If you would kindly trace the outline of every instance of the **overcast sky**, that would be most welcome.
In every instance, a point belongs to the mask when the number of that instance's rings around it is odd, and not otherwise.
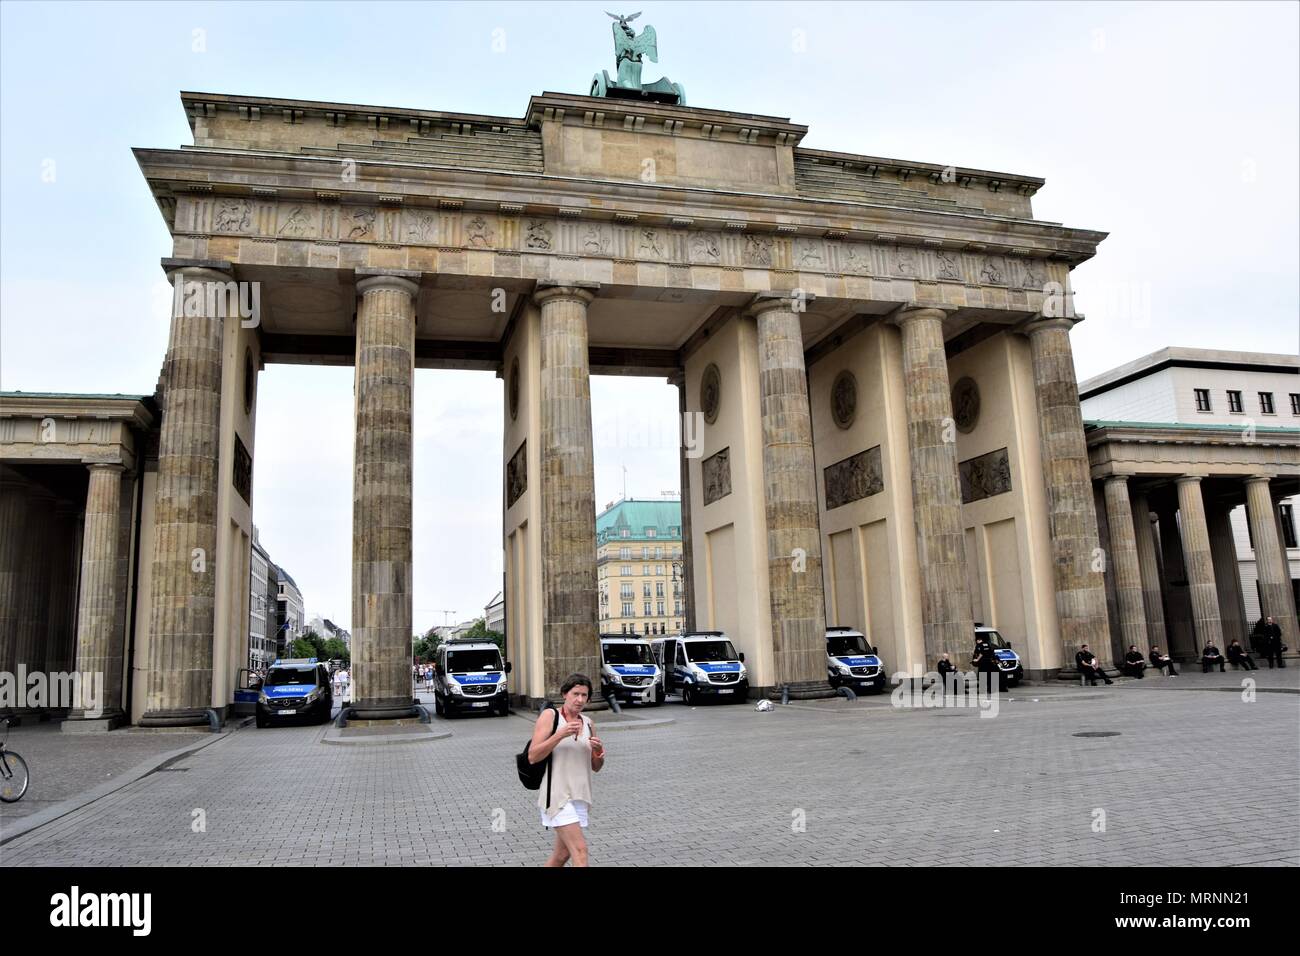
[[[788,117],[809,127],[804,146],[1042,176],[1048,183],[1033,200],[1036,217],[1111,233],[1095,260],[1076,269],[1077,305],[1088,318],[1072,335],[1080,380],[1168,344],[1295,353],[1298,345],[1299,5],[1277,4],[851,4],[667,3],[637,3],[659,35],[660,63],[646,65],[645,81],[664,75],[685,85],[691,105]],[[151,394],[166,349],[168,289],[158,265],[171,243],[129,149],[191,143],[180,89],[521,116],[530,95],[544,91],[586,93],[592,73],[613,67],[607,3],[41,4],[0,4],[0,389]],[[346,624],[350,618],[352,370],[269,365],[260,380],[254,476],[255,519],[266,547],[302,586],[307,609]],[[475,616],[500,588],[502,384],[489,373],[416,371],[415,629]],[[655,496],[678,487],[674,390],[659,379],[593,379],[597,506],[627,495]]]

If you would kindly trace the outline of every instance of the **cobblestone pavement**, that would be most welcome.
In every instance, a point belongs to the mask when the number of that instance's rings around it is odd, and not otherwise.
[[[757,714],[752,704],[690,707],[674,703],[638,714],[675,719],[671,725],[616,730],[609,715],[595,715],[611,759],[596,781],[590,840],[595,865],[814,865],[1300,865],[1300,667],[1285,671],[1156,677],[1095,688],[1064,684],[1025,687],[1001,698],[997,717],[983,719],[976,708],[896,709],[887,695],[857,701],[804,702]],[[537,865],[547,857],[552,837],[539,826],[534,795],[518,785],[512,759],[530,734],[530,718],[472,717],[439,723],[455,736],[434,742],[370,747],[325,746],[323,726],[240,730],[156,773],[0,846],[1,865],[464,864]],[[1243,700],[1244,677],[1258,682],[1254,701]],[[1076,737],[1079,732],[1112,732],[1118,736]]]

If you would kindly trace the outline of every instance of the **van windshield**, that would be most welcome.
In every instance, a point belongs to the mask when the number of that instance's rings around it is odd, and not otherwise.
[[[649,645],[645,644],[623,643],[602,644],[606,664],[633,665],[649,665],[655,663]]]
[[[730,661],[739,660],[730,640],[711,640],[709,641],[695,641],[685,642],[685,647],[688,659],[693,662]]]
[[[501,669],[499,650],[461,650],[447,653],[447,671],[452,672],[491,671]]]
[[[832,633],[827,636],[828,655],[833,656],[843,656],[864,655],[872,653],[864,636],[839,633]]]
[[[264,683],[267,687],[302,684],[316,685],[315,665],[300,667],[274,667],[270,670]]]
[[[997,630],[983,632],[995,649],[1011,649],[1011,644],[1002,637]]]

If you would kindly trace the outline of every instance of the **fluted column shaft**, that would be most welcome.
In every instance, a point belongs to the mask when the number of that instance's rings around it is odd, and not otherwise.
[[[1198,651],[1211,642],[1222,651],[1224,647],[1223,635],[1211,549],[1201,486],[1201,477],[1184,475],[1176,480],[1178,496],[1182,545]]]
[[[761,297],[752,309],[756,318],[768,569],[775,679],[777,685],[826,684],[825,606],[817,491],[817,474],[813,452],[811,419],[800,317],[793,309],[796,300],[788,294]]]
[[[1145,657],[1150,648],[1143,597],[1143,588],[1134,521],[1131,507],[1127,476],[1113,475],[1105,480],[1104,489],[1111,548],[1109,566],[1114,579],[1124,651],[1135,644]]]
[[[111,716],[120,711],[123,649],[115,639],[118,598],[118,563],[122,465],[97,463],[89,465],[90,477],[86,507],[81,562],[81,585],[77,621],[76,670],[83,674],[103,674],[104,716]]]
[[[964,524],[948,372],[943,336],[943,311],[936,309],[906,309],[894,319],[902,333],[902,354],[912,496],[922,597],[922,617],[927,667],[932,667],[944,652],[954,661],[967,660],[975,638],[965,547]]]
[[[1149,650],[1150,646],[1159,646],[1168,654],[1162,592],[1161,573],[1151,521],[1151,510],[1146,494],[1133,495],[1132,502],[1134,535],[1140,573]]]
[[[49,540],[53,531],[56,496],[37,485],[29,494],[27,506],[29,511],[22,562],[24,573],[20,587],[16,658],[18,664],[23,665],[30,671],[43,670],[45,660],[52,559]]]
[[[28,482],[16,477],[0,477],[0,672],[15,673],[17,663],[17,636],[19,624],[28,514]]]
[[[1234,639],[1239,641],[1245,646],[1249,646],[1249,629],[1247,625],[1240,583],[1240,569],[1230,517],[1232,507],[1216,506],[1207,506],[1206,515],[1224,641],[1229,643]]]
[[[356,420],[353,503],[353,653],[354,707],[357,717],[380,719],[405,716],[414,712],[411,679],[412,633],[412,568],[413,390],[416,282],[392,274],[360,279],[356,334]]]
[[[599,671],[598,620],[598,589],[596,569],[594,467],[587,318],[587,306],[595,298],[592,288],[567,285],[541,287],[534,298],[540,308],[540,437],[543,597],[543,643],[545,694],[555,698],[564,679],[574,672],[593,678]]]
[[[50,673],[70,671],[75,662],[78,569],[81,557],[76,548],[76,533],[80,506],[60,500],[55,506],[54,529],[51,545],[53,559],[47,632],[45,670]]]
[[[1080,645],[1087,642],[1104,664],[1110,648],[1105,587],[1098,556],[1099,536],[1069,331],[1073,323],[1070,319],[1045,319],[1030,324],[1026,330],[1029,336],[1039,420],[1041,460],[1048,507],[1056,602],[1064,663],[1069,667]]]
[[[1296,609],[1291,588],[1288,562],[1275,515],[1276,509],[1270,493],[1270,482],[1268,476],[1253,476],[1246,481],[1248,519],[1255,552],[1261,604],[1261,616],[1272,616],[1282,631],[1282,643],[1288,646],[1293,654],[1300,646],[1297,631]]]
[[[212,706],[212,673],[217,556],[217,518],[223,318],[222,298],[188,294],[182,296],[188,304],[202,302],[202,308],[181,308],[172,317],[166,362],[155,501],[149,643],[149,670],[145,677],[145,710],[141,724],[198,723],[203,719],[203,711]],[[170,273],[172,283],[183,282],[199,293],[207,283],[225,283],[228,275],[210,269],[186,268]]]

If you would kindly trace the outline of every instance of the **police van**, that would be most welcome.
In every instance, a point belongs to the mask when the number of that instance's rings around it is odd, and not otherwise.
[[[829,626],[826,632],[828,680],[832,687],[846,686],[857,692],[870,691],[877,694],[887,686],[887,678],[884,667],[875,647],[871,646],[861,632],[846,626]]]
[[[680,693],[686,705],[694,705],[709,699],[742,702],[747,699],[749,684],[743,653],[738,653],[723,631],[695,631],[672,637],[658,638],[651,642],[657,661],[663,670],[666,693]]]
[[[999,671],[1000,682],[1008,686],[1015,686],[1023,680],[1024,672],[1021,660],[1008,641],[994,628],[984,626],[979,622],[975,622],[975,631],[976,639],[982,636],[989,640],[993,648]]]
[[[436,714],[446,716],[467,712],[483,712],[501,716],[509,716],[507,676],[511,669],[509,661],[503,664],[500,650],[494,642],[479,640],[451,640],[440,645],[435,655],[433,685]]]
[[[273,723],[306,719],[318,723],[327,722],[332,717],[333,695],[330,674],[327,666],[316,658],[301,659],[278,659],[273,662],[259,692],[256,707],[256,726],[263,729]]]
[[[616,698],[622,702],[661,705],[666,695],[661,670],[657,664],[649,642],[643,638],[626,635],[604,634],[600,636],[601,656],[601,694],[607,699]]]

